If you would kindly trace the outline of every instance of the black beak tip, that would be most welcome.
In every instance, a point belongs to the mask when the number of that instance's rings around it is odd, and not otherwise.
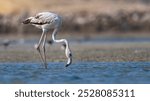
[[[69,65],[70,64],[66,64],[65,67],[68,67]]]

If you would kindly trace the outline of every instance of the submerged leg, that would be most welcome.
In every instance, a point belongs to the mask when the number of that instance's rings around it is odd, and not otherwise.
[[[43,48],[43,52],[44,60],[44,65],[46,69],[47,67],[46,54],[45,51],[46,53],[46,47],[45,49],[46,42],[47,34],[45,34],[44,37],[42,48]]]
[[[36,48],[41,60],[42,64],[44,64],[44,60],[42,56],[40,48]]]
[[[38,52],[42,62],[44,65],[45,66],[44,58],[43,57],[41,53],[41,48],[40,50],[41,43],[45,34],[45,33],[44,29],[43,32],[40,38],[39,43],[35,45],[35,49],[36,48]]]

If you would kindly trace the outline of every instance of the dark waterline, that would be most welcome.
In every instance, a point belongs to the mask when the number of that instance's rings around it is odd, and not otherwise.
[[[18,83],[37,84],[123,84],[121,83],[130,84],[149,84],[150,82],[150,62],[77,62],[71,65],[70,67],[66,68],[64,67],[64,63],[50,62],[48,64],[48,69],[43,68],[41,64],[37,63],[0,63],[0,83],[7,84]]]

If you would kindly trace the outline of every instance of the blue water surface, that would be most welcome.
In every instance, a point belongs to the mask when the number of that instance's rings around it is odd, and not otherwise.
[[[27,62],[23,63],[0,63],[0,83],[5,84],[23,83],[28,84],[123,84],[121,83],[130,84],[149,84],[150,82],[150,62],[78,62],[74,63],[69,67],[64,67],[64,63],[60,62],[49,62],[48,65],[48,69],[46,69],[39,63],[30,63]]]

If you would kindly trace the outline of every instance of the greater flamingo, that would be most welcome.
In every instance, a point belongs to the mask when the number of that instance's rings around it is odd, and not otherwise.
[[[23,21],[23,24],[31,24],[41,29],[43,30],[41,31],[43,31],[38,44],[35,44],[35,47],[39,53],[43,63],[45,67],[46,68],[47,68],[47,64],[45,50],[46,52],[45,46],[46,42],[47,34],[50,29],[54,29],[53,33],[52,34],[52,38],[53,42],[60,43],[66,44],[65,45],[65,53],[68,60],[67,59],[67,64],[64,66],[68,67],[72,62],[72,54],[69,46],[69,42],[65,39],[59,39],[59,40],[55,38],[61,26],[62,21],[60,16],[54,13],[48,12],[44,12],[36,14],[36,16],[34,17],[30,17]],[[41,49],[43,49],[42,52],[41,54]],[[41,45],[42,43],[42,47],[40,47]]]

